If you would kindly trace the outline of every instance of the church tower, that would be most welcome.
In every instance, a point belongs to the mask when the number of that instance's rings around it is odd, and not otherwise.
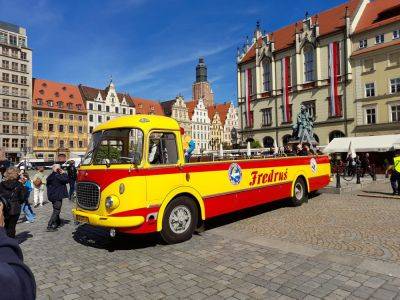
[[[201,98],[203,99],[205,105],[208,106],[213,106],[214,104],[214,93],[213,93],[209,83],[207,80],[207,67],[205,63],[205,61],[203,57],[201,57],[196,67],[196,80],[193,85],[192,88],[192,95],[193,99],[197,101]]]

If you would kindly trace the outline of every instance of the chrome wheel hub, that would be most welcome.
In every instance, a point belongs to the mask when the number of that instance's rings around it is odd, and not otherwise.
[[[186,231],[189,227],[191,223],[191,218],[192,218],[190,210],[185,206],[181,205],[176,207],[171,211],[171,213],[169,217],[169,225],[171,230],[176,234],[180,234]]]
[[[298,182],[295,186],[295,196],[297,200],[301,200],[303,197],[304,192],[303,190],[303,186],[299,183]]]

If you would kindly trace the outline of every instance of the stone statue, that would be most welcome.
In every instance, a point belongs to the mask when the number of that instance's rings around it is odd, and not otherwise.
[[[230,133],[231,137],[231,141],[233,145],[236,145],[237,143],[238,138],[238,134],[237,129],[233,127]]]
[[[304,142],[309,144],[312,149],[314,150],[314,145],[317,144],[314,138],[313,129],[314,131],[314,123],[313,118],[309,113],[305,106],[301,105],[300,109],[300,113],[298,114],[296,122],[292,127],[293,130],[292,135],[292,140],[297,142],[302,143]]]

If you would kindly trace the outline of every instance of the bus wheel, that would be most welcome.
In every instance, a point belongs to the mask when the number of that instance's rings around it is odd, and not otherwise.
[[[181,196],[174,199],[169,203],[166,209],[163,217],[162,224],[161,236],[164,241],[169,244],[179,243],[187,240],[191,238],[194,231],[196,227],[198,215],[197,214],[197,209],[194,202],[189,198]]]
[[[305,182],[303,178],[297,178],[296,183],[295,181],[293,195],[291,199],[291,204],[294,206],[299,206],[304,202],[306,202],[308,198],[307,189]]]

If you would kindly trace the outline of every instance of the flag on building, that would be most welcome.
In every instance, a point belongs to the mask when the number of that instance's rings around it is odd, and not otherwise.
[[[330,116],[341,116],[341,108],[340,101],[338,93],[338,78],[340,71],[339,42],[331,42],[329,45],[329,67],[330,89]]]
[[[291,120],[290,103],[289,95],[290,77],[290,58],[289,56],[282,58],[282,100],[283,118],[284,122],[290,122]]]

